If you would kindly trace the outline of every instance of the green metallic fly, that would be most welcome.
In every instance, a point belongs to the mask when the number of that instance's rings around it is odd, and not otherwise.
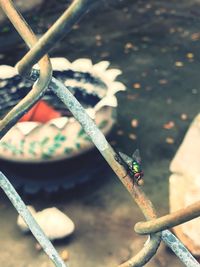
[[[137,150],[133,153],[132,157],[130,157],[127,155],[121,152],[119,152],[120,157],[122,158],[127,165],[136,182],[138,185],[142,185],[143,183],[143,179],[144,174],[141,167],[141,159],[140,154],[138,149],[135,149]]]

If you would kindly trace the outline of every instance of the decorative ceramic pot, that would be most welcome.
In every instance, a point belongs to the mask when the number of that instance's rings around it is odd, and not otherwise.
[[[35,121],[31,119],[19,122],[3,137],[0,143],[0,157],[9,161],[28,162],[40,162],[53,161],[72,157],[90,150],[93,146],[89,138],[80,125],[74,118],[60,100],[49,90],[42,99],[60,115],[45,122]],[[122,72],[118,69],[108,69],[110,63],[106,60],[93,65],[90,59],[81,58],[71,63],[66,58],[52,58],[51,60],[54,72],[53,73],[54,77],[62,81],[66,86],[82,104],[104,134],[108,134],[112,127],[115,120],[113,115],[117,104],[117,100],[115,94],[119,91],[125,90],[125,86],[122,83],[115,80],[117,76]],[[15,69],[10,66],[2,65],[0,69],[0,115],[2,116],[22,98],[24,97],[33,85],[28,81],[23,80],[16,74]]]

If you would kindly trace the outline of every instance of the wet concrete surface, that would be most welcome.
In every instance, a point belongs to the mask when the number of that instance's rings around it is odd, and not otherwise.
[[[127,92],[118,94],[119,105],[118,110],[118,121],[112,135],[112,144],[118,149],[129,154],[133,153],[134,149],[139,147],[143,160],[143,166],[145,174],[145,184],[144,189],[155,205],[160,215],[168,212],[168,188],[169,164],[194,116],[199,112],[199,79],[200,60],[199,56],[200,44],[200,24],[198,10],[200,6],[200,1],[144,1],[134,1],[102,1],[98,8],[86,15],[76,28],[52,50],[51,56],[64,56],[71,60],[81,57],[90,57],[94,63],[104,59],[111,61],[113,67],[121,68],[124,72],[119,79],[127,85]],[[94,266],[115,266],[135,254],[143,245],[145,238],[134,234],[133,225],[144,218],[124,188],[111,171],[106,170],[101,176],[83,186],[68,192],[59,193],[55,195],[41,194],[34,196],[22,195],[25,202],[33,205],[38,209],[55,206],[67,213],[74,221],[76,225],[76,230],[73,236],[67,240],[54,243],[58,251],[68,250],[70,266],[74,267],[82,265],[89,267]],[[16,225],[17,213],[1,191],[0,214],[0,266],[9,267],[17,266],[28,267],[39,266],[48,267],[53,266],[42,252],[38,252],[35,248],[35,241],[31,235],[26,236],[21,234]],[[146,266],[183,266],[177,258],[162,245],[154,258]],[[0,64],[13,64],[25,53],[24,46],[20,42],[18,51],[14,53],[2,49]],[[42,19],[41,28],[47,26]],[[54,13],[48,21],[55,19]],[[138,126],[132,121],[137,120]],[[62,11],[59,7],[58,14]]]

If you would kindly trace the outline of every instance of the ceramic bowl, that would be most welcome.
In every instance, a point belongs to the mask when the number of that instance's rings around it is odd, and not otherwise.
[[[54,161],[73,157],[89,150],[94,147],[89,138],[80,125],[74,118],[60,100],[49,90],[42,99],[63,114],[58,118],[52,119],[44,123],[33,121],[18,122],[2,139],[0,143],[0,158],[11,161],[20,162],[43,162]],[[105,135],[109,133],[112,128],[115,121],[114,115],[117,104],[117,100],[115,94],[119,91],[125,91],[125,86],[120,82],[116,81],[116,77],[122,73],[119,69],[108,69],[110,63],[105,60],[93,65],[91,59],[80,58],[70,63],[66,58],[51,58],[53,69],[53,75],[64,83],[81,103]],[[1,117],[22,98],[24,97],[31,88],[32,84],[28,81],[22,80],[20,76],[16,74],[15,70],[12,66],[2,65],[0,68],[0,113]]]

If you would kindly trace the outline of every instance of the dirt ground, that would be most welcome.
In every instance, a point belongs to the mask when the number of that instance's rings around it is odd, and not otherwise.
[[[131,155],[138,146],[142,156],[145,175],[145,182],[144,189],[155,205],[159,215],[167,213],[169,194],[168,190],[169,164],[182,140],[185,133],[193,118],[199,111],[200,85],[200,22],[199,18],[200,1],[194,0],[153,1],[105,0],[99,2],[96,8],[86,15],[67,37],[57,44],[51,52],[51,56],[64,56],[71,60],[82,57],[90,58],[95,62],[102,60],[110,60],[112,66],[122,69],[123,73],[118,79],[127,85],[127,93],[118,93],[119,106],[117,123],[111,137],[111,142],[116,148]],[[124,188],[109,168],[83,186],[68,191],[55,194],[39,194],[32,196],[22,193],[25,202],[34,206],[39,210],[43,208],[54,206],[58,207],[72,218],[76,226],[76,230],[73,236],[66,240],[56,242],[55,247],[61,253],[66,249],[69,253],[69,262],[71,267],[76,267],[82,265],[89,267],[116,266],[135,254],[144,244],[145,238],[134,234],[133,225],[144,217]],[[1,191],[0,198],[0,266],[7,267],[32,267],[36,266],[47,267],[53,266],[44,253],[35,248],[36,240],[30,235],[23,235],[16,226],[17,213]],[[0,64],[14,64],[26,51],[22,42],[11,29],[0,34]],[[27,16],[35,30],[39,34],[50,26],[57,16],[62,13],[62,8],[67,5],[62,1],[54,6],[56,1],[48,1],[35,16]],[[162,245],[155,256],[146,266],[159,267],[184,266],[169,250]],[[13,43],[15,48],[13,52]]]

